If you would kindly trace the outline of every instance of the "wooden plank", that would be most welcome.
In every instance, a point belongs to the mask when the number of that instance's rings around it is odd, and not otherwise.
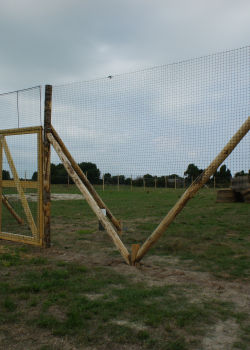
[[[129,253],[116,232],[93,198],[88,190],[82,182],[74,170],[57,142],[51,134],[47,134],[48,139],[53,146],[68,173],[79,189],[84,196],[90,206],[98,218],[108,234],[128,264],[131,265],[131,257]]]
[[[22,187],[17,172],[8,146],[5,138],[1,133],[0,135],[0,139],[8,161],[17,190],[18,193],[28,222],[32,233],[34,238],[37,238],[37,229],[32,215]]]
[[[35,190],[38,186],[38,182],[36,181],[20,181],[21,187],[24,188],[35,188]],[[2,187],[4,187],[15,188],[16,186],[14,180],[3,180],[2,183]]]
[[[151,247],[157,242],[175,218],[188,202],[195,194],[208,180],[231,153],[238,144],[248,132],[250,129],[250,116],[246,121],[217,156],[202,174],[196,179],[186,191],[179,200],[162,221],[156,229],[146,241],[140,249],[139,249],[136,261],[140,261]]]
[[[43,245],[44,239],[44,232],[43,227],[44,223],[43,206],[43,140],[42,129],[41,129],[37,136],[37,152],[38,159],[37,180],[37,192],[38,196],[37,205],[37,215],[38,213],[37,225],[38,229],[39,237]]]
[[[121,231],[121,226],[120,228],[119,222],[114,216],[99,196],[91,184],[74,159],[70,153],[52,125],[51,126],[51,132],[54,138],[60,146],[64,154],[65,154],[74,170],[86,187],[100,208],[105,208],[107,216],[110,220],[117,230]],[[103,176],[103,192],[104,190],[104,174]]]
[[[37,126],[33,127],[29,127],[21,128],[10,129],[0,130],[0,134],[7,136],[13,135],[28,134],[39,132],[42,128],[41,126]]]
[[[7,209],[12,215],[19,224],[22,225],[24,224],[24,219],[19,217],[19,216],[14,210],[11,206],[6,198],[2,195],[2,202],[5,206]]]
[[[44,162],[43,197],[43,204],[44,226],[43,225],[44,233],[44,243],[46,248],[49,248],[51,244],[51,197],[50,174],[50,168],[51,156],[50,143],[47,137],[47,133],[51,131],[51,123],[52,101],[52,85],[45,85],[45,96],[44,119],[44,137],[43,158]]]
[[[38,240],[33,237],[21,235],[11,233],[1,232],[0,233],[0,239],[7,240],[8,240],[25,243],[28,244],[36,245],[40,246],[42,245],[42,241],[40,240]]]

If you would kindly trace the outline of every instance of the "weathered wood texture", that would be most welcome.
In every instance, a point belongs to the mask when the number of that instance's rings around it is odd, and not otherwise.
[[[47,133],[51,133],[51,122],[52,100],[52,85],[46,85],[45,90],[45,94],[44,117],[44,145],[43,150],[44,154],[43,155],[44,167],[43,172],[44,170],[43,193],[43,202],[44,224],[44,244],[46,248],[49,248],[51,244],[51,198],[50,175],[50,160],[51,156],[50,143],[47,137]]]
[[[240,177],[236,177],[232,178],[231,184],[231,188],[235,191],[238,192],[250,189],[250,180],[249,176],[238,176]]]
[[[7,209],[15,219],[20,225],[23,225],[24,221],[24,219],[19,217],[19,216],[14,210],[11,206],[6,198],[2,195],[2,202],[5,206]]]
[[[20,181],[20,183],[23,189],[24,188],[38,188],[38,182],[36,181],[31,181],[27,180],[29,181]],[[15,184],[14,180],[2,180],[2,186],[3,188],[6,187],[12,188],[16,187]]]
[[[47,137],[57,153],[62,162],[62,163],[72,179],[75,183],[98,218],[102,224],[108,234],[128,264],[131,265],[131,257],[129,253],[116,232],[108,220],[102,212],[100,208],[77,174],[74,170],[62,149],[54,138],[51,134],[47,134]]]
[[[120,225],[120,221],[116,220],[116,219],[96,192],[95,190],[81,169],[75,161],[58,134],[55,129],[51,125],[51,132],[53,136],[61,148],[68,159],[76,173],[84,184],[100,208],[105,208],[107,216],[118,231],[122,231],[122,227]],[[104,189],[104,175],[103,177],[103,191]]]
[[[147,252],[160,238],[175,218],[185,206],[188,202],[195,194],[208,180],[234,149],[250,129],[250,117],[249,117],[223,149],[207,168],[190,186],[179,200],[162,221],[156,229],[139,250],[136,261],[140,261],[144,257]]]
[[[132,250],[131,255],[132,265],[135,265],[136,264],[135,260],[136,261],[138,250],[140,249],[140,245],[138,244],[133,244],[132,246]]]
[[[18,193],[20,197],[20,200],[22,204],[28,222],[32,233],[34,238],[37,238],[37,229],[31,212],[27,201],[22,187],[20,183],[20,180],[17,172],[8,146],[5,138],[1,133],[0,138],[1,142],[6,155],[14,180],[17,190]]]

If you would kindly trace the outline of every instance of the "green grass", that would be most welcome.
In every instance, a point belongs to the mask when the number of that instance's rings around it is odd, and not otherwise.
[[[141,346],[145,349],[194,349],[192,339],[193,335],[200,339],[207,327],[219,320],[225,320],[233,318],[238,322],[239,317],[233,303],[223,302],[216,300],[201,299],[199,303],[193,303],[191,299],[199,295],[199,289],[194,285],[170,285],[150,288],[144,283],[135,283],[126,277],[109,268],[101,267],[90,268],[74,263],[53,264],[48,262],[44,265],[30,265],[30,261],[23,258],[25,269],[16,275],[17,267],[12,268],[11,273],[16,277],[3,276],[0,283],[1,314],[0,319],[0,326],[14,324],[37,329],[44,329],[49,331],[52,336],[66,337],[72,340],[74,344],[100,346],[105,338],[112,346],[122,344]],[[247,319],[247,315],[241,314],[240,322]],[[198,340],[196,345],[200,345]]]
[[[135,268],[124,265],[120,270],[108,262],[123,260],[107,234],[99,230],[99,223],[86,200],[52,201],[52,247],[51,256],[47,253],[45,258],[39,248],[3,241],[0,245],[0,332],[3,348],[9,349],[18,342],[13,330],[23,327],[30,333],[37,334],[37,342],[27,344],[26,348],[55,350],[54,339],[68,339],[72,347],[89,347],[117,349],[123,344],[128,349],[133,346],[144,349],[201,349],[202,339],[214,324],[231,320],[240,326],[233,349],[246,349],[250,347],[249,329],[250,325],[248,310],[215,293],[210,297],[203,293],[202,286],[194,281],[190,283],[165,283],[159,274],[136,273]],[[216,204],[216,190],[203,189],[193,198],[178,216],[158,242],[148,253],[142,261],[147,266],[149,259],[155,268],[168,268],[169,266],[186,271],[209,272],[217,282],[228,280],[247,286],[250,280],[250,242],[249,231],[250,217],[249,213],[250,205],[241,203]],[[114,186],[103,192],[101,187],[96,187],[97,191],[117,219],[123,221],[123,231],[122,240],[129,251],[134,243],[143,244],[183,193],[183,189],[152,189],[148,191],[138,188],[131,189],[125,186],[118,192]],[[68,187],[52,185],[52,193],[80,193],[74,186]],[[39,344],[40,334],[47,334],[47,343]],[[91,264],[80,263],[82,257],[86,261]]]
[[[216,190],[203,189],[198,192],[177,217],[147,256],[154,254],[167,257],[173,254],[181,260],[192,260],[199,270],[211,272],[216,276],[247,279],[250,278],[250,238],[249,234],[250,214],[250,205],[242,203],[216,203]],[[119,192],[114,186],[112,190],[102,191],[101,187],[96,188],[98,193],[117,219],[122,220],[124,229],[122,240],[130,251],[133,243],[143,244],[177,201],[184,191],[183,189],[151,189],[149,193],[141,188],[134,188],[131,192],[130,187],[124,186]],[[110,240],[106,234],[98,231],[98,220],[85,200],[84,201],[52,202],[52,230],[54,225],[53,235],[56,245],[62,247],[69,244],[72,249],[93,251],[93,245],[86,246],[84,242],[86,239],[92,241],[96,250],[110,247]],[[67,188],[60,185],[54,185],[51,190],[58,193],[62,191],[67,192]],[[75,186],[71,185],[69,193],[79,193]],[[109,254],[116,254],[110,250]]]

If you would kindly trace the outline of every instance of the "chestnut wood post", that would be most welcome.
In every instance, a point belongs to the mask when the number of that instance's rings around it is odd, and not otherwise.
[[[214,190],[216,187],[216,177],[214,175]]]
[[[167,176],[165,176],[165,187],[167,190]]]
[[[176,177],[175,175],[175,190],[177,188],[177,184]]]
[[[119,190],[119,174],[118,176],[118,192]]]
[[[0,197],[2,198],[2,188],[3,184],[2,175],[2,171],[3,155],[3,150],[1,142],[0,143]],[[0,202],[0,234],[2,230],[2,200]]]
[[[51,122],[52,100],[52,85],[45,85],[45,93],[44,116],[44,143],[43,147],[44,151],[44,178],[43,199],[44,221],[44,243],[46,248],[49,248],[51,243],[51,197],[50,174],[50,169],[51,149],[50,142],[47,137],[47,133],[51,133]]]
[[[140,248],[140,245],[138,244],[133,244],[132,247],[131,257],[132,265],[137,266],[138,266],[138,263],[140,266],[140,263],[137,262],[137,264],[135,261],[137,257],[137,253]]]
[[[197,192],[209,179],[213,175],[217,169],[225,160],[231,153],[234,149],[247,133],[250,129],[250,117],[249,117],[223,149],[206,169],[198,177],[191,185],[182,196],[179,200],[162,221],[156,229],[147,240],[139,250],[137,256],[136,261],[138,262],[144,257],[147,252],[160,238],[175,218],[188,202]]]
[[[133,189],[132,178],[132,174],[131,177],[131,191]]]
[[[104,183],[104,173],[103,176],[103,192],[105,190]]]
[[[145,189],[145,176],[143,174],[143,181],[144,191]]]
[[[156,188],[156,175],[155,177],[155,190]]]

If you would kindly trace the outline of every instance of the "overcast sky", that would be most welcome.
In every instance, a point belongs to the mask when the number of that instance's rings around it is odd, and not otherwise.
[[[250,9],[250,0],[244,0],[130,0],[0,0],[0,93],[46,84],[57,85],[106,77],[185,60],[249,45],[250,23],[249,19]]]

